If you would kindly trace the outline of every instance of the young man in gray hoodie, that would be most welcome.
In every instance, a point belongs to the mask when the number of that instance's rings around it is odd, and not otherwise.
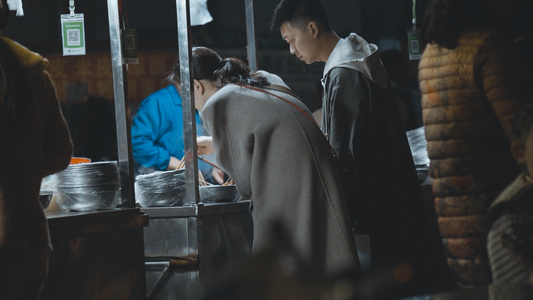
[[[319,0],[282,0],[275,9],[271,30],[280,30],[282,38],[289,44],[290,52],[307,64],[319,61],[325,62],[322,83],[324,87],[322,121],[321,129],[336,152],[345,171],[344,183],[348,191],[350,210],[356,231],[370,235],[371,247],[371,271],[397,269],[404,265],[415,272],[398,281],[404,280],[409,283],[396,292],[407,294],[423,291],[414,287],[417,278],[426,278],[424,271],[427,267],[425,214],[421,191],[407,139],[403,129],[398,108],[389,85],[386,72],[379,56],[377,46],[366,41],[354,32],[342,40],[330,27],[325,8]]]

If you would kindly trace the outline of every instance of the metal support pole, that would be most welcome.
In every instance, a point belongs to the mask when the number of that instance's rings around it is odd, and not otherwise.
[[[112,65],[114,92],[114,98],[117,138],[118,162],[119,170],[121,193],[121,204],[123,208],[131,207],[135,207],[135,200],[133,176],[133,163],[131,148],[131,136],[125,92],[127,85],[126,79],[124,75],[125,71],[125,67],[122,63],[121,33],[118,0],[108,0],[108,13],[109,23]]]
[[[254,0],[245,0],[245,13],[246,19],[247,41],[248,43],[247,48],[248,64],[251,71],[257,71],[258,67],[257,68],[256,47],[255,31],[254,20],[254,5],[253,7]]]
[[[197,154],[195,110],[193,88],[193,69],[191,60],[192,52],[190,46],[190,13],[188,0],[176,0],[177,16],[178,48],[180,68],[181,96],[182,100],[183,118],[184,142],[186,193],[185,204],[197,204],[199,200],[198,158]]]

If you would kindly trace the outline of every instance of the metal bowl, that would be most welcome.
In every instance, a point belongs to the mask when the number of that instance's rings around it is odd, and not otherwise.
[[[208,203],[225,202],[233,202],[237,201],[240,197],[235,185],[210,185],[206,186],[201,186],[199,189],[200,202]]]
[[[136,177],[135,190],[136,201],[143,207],[155,207],[178,206],[184,205],[185,199],[185,177],[184,169],[178,169],[180,170],[160,171],[143,175],[139,175]]]
[[[115,208],[119,202],[120,193],[118,165],[116,161],[106,161],[102,162],[85,163],[69,165],[66,169],[56,174],[58,179],[57,188],[58,194],[57,203],[62,210],[79,211],[92,211],[110,209]]]
[[[185,185],[178,186],[164,190],[158,191],[152,191],[142,188],[136,181],[135,186],[135,193],[136,201],[143,207],[159,207],[176,206],[180,206],[184,204],[185,200]]]
[[[104,190],[86,189],[70,189],[70,190],[58,193],[57,198],[57,203],[62,210],[69,211],[93,211],[110,209],[114,209],[119,203],[119,188]]]

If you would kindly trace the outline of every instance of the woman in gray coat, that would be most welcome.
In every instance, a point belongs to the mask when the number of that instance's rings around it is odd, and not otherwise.
[[[355,242],[346,207],[345,191],[342,185],[341,174],[332,150],[311,116],[310,112],[279,77],[263,71],[252,73],[242,61],[234,58],[223,59],[213,50],[203,47],[194,47],[192,53],[194,80],[194,96],[196,108],[200,111],[205,128],[211,136],[218,164],[233,179],[240,194],[246,199],[250,199],[254,238],[253,253],[264,250],[282,240],[292,248],[292,253],[285,252],[280,257],[282,264],[292,271],[311,270],[320,276],[334,274],[360,267]],[[178,64],[174,68],[174,81],[178,82],[180,68]]]

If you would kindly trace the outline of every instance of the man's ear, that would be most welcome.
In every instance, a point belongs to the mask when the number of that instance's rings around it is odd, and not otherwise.
[[[308,29],[315,39],[316,38],[317,38],[319,34],[319,28],[317,23],[313,21],[308,24]]]
[[[511,152],[516,160],[519,164],[525,163],[524,150],[524,144],[516,141],[513,141],[511,144]]]

